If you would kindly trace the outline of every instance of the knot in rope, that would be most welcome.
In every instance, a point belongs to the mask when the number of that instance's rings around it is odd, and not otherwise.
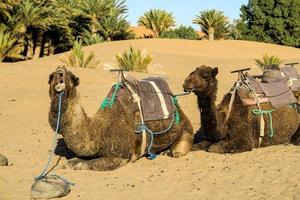
[[[115,101],[116,97],[116,96],[118,92],[121,87],[121,83],[120,82],[113,85],[114,89],[114,91],[111,97],[112,98],[105,98],[101,104],[100,109],[101,107],[101,111],[102,110],[107,107],[112,108],[113,105]]]

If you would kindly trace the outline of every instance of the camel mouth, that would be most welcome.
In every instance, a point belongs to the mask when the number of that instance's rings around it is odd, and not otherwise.
[[[62,92],[66,89],[65,78],[65,70],[61,68],[58,68],[56,71],[57,80],[57,84],[55,86],[55,90],[57,93],[61,93]]]
[[[195,88],[184,88],[184,92],[190,93],[194,91]]]

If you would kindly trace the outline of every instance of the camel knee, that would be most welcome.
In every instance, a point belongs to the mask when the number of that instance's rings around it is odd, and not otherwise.
[[[185,132],[181,137],[177,139],[173,145],[171,147],[172,156],[175,157],[180,157],[185,155],[190,151],[192,150],[193,142],[193,135],[187,132]]]

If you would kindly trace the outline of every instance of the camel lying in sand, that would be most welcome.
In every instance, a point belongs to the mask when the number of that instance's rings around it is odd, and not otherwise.
[[[242,102],[240,95],[248,96],[246,91],[238,89],[232,105],[232,109],[229,116],[227,117],[231,97],[231,93],[226,93],[221,103],[217,106],[215,105],[217,89],[217,81],[216,76],[218,73],[218,68],[213,68],[206,66],[200,66],[186,78],[183,86],[185,91],[192,91],[198,97],[198,105],[201,115],[201,127],[199,131],[203,142],[198,143],[198,148],[208,148],[208,151],[219,153],[234,153],[248,151],[259,146],[260,128],[260,117],[252,113],[253,109],[257,109],[256,105],[250,106],[245,106]],[[299,116],[296,110],[291,105],[286,105],[278,108],[272,112],[274,136],[273,138],[269,138],[267,134],[264,137],[260,146],[268,146],[291,142],[296,145],[300,145]],[[266,124],[265,133],[269,133],[270,129],[269,122],[269,115],[263,114]],[[261,109],[268,110],[272,109],[271,103],[261,103]]]
[[[103,110],[99,109],[95,115],[91,118],[85,112],[80,103],[80,94],[76,88],[79,84],[79,78],[62,66],[49,76],[49,95],[51,99],[51,105],[49,113],[49,122],[51,127],[55,130],[58,109],[59,93],[64,92],[62,99],[61,119],[60,132],[68,148],[72,150],[78,158],[69,160],[66,166],[73,169],[110,170],[112,170],[124,165],[130,161],[134,161],[146,154],[141,150],[142,140],[142,134],[135,134],[135,123],[134,113],[128,113],[117,99],[112,108],[107,108]],[[156,154],[168,149],[170,150],[173,157],[178,157],[186,154],[192,149],[194,131],[191,124],[180,108],[178,108],[181,117],[180,124],[173,124],[172,128],[167,132],[163,134],[154,136],[153,144],[151,151]],[[146,125],[153,131],[159,131],[169,126],[170,120],[167,119],[163,120],[146,122]]]

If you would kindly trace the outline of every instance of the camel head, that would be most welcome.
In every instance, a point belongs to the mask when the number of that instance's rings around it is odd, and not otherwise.
[[[216,86],[217,82],[216,76],[218,73],[218,68],[213,68],[203,65],[203,66],[196,68],[196,70],[191,73],[185,80],[183,86],[185,92],[193,92],[196,94],[202,93],[209,94],[215,91]]]
[[[64,96],[68,98],[68,97],[71,98],[75,96],[76,94],[76,86],[80,85],[79,84],[79,78],[75,76],[72,72],[67,70],[64,66],[59,66],[54,72],[50,74],[48,84],[49,82],[49,94],[51,99],[56,99],[58,95],[62,92],[64,92]]]

